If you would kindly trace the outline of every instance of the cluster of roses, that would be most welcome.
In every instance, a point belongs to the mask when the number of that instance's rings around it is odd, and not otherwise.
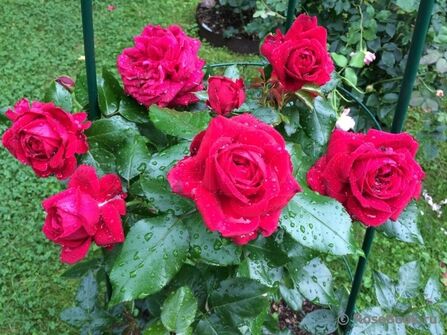
[[[282,209],[301,188],[293,176],[293,166],[283,138],[278,131],[249,114],[227,117],[245,101],[244,82],[220,76],[211,76],[208,81],[208,105],[218,116],[212,119],[207,129],[196,136],[191,143],[190,154],[172,168],[167,177],[173,191],[194,200],[208,228],[221,234],[239,244],[244,244],[257,237],[259,233],[267,237],[276,231]],[[85,113],[69,114],[52,103],[30,102],[23,99],[5,114],[14,124],[3,134],[3,145],[21,162],[31,166],[39,177],[54,175],[61,180],[71,176],[66,190],[47,199],[42,203],[47,215],[43,231],[48,238],[62,246],[61,260],[72,264],[85,256],[92,241],[101,246],[110,247],[125,240],[121,218],[127,212],[119,176],[113,174],[105,175],[99,180],[93,167],[81,166],[76,169],[76,154],[84,154],[89,150],[83,131],[89,127]],[[331,137],[327,152],[308,173],[307,180],[311,189],[339,200],[354,218],[367,225],[380,225],[390,218],[395,220],[412,198],[418,197],[424,173],[415,160],[418,143],[408,134],[394,134],[373,130],[364,135],[335,130]],[[158,26],[147,26],[135,40],[135,45],[118,56],[117,65],[126,92],[144,106],[181,107],[199,101],[195,93],[203,89],[203,61],[198,56],[200,41],[189,37],[176,25],[165,29]],[[326,47],[326,30],[318,25],[315,17],[300,15],[286,34],[279,32],[268,36],[261,47],[261,52],[272,65],[272,75],[285,92],[295,92],[307,83],[322,85],[329,81],[334,67]]]

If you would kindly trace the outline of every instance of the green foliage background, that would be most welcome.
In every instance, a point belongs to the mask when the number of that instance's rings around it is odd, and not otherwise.
[[[75,283],[60,276],[67,268],[58,262],[58,247],[49,243],[40,232],[44,217],[40,205],[41,199],[60,190],[60,185],[52,179],[45,180],[37,179],[29,168],[21,166],[4,149],[0,149],[0,322],[0,334],[74,334],[77,333],[59,320],[59,312],[73,303]],[[23,96],[33,99],[42,98],[44,89],[51,79],[61,74],[75,75],[84,65],[78,58],[83,54],[82,33],[80,18],[80,2],[64,0],[3,0],[0,10],[0,106],[10,105]],[[189,34],[196,35],[194,12],[197,1],[119,0],[113,2],[95,1],[95,25],[98,68],[103,65],[113,69],[116,56],[123,48],[130,45],[133,36],[139,33],[146,23],[167,25],[177,23],[183,26]],[[361,306],[376,305],[372,287],[372,268],[395,277],[399,266],[406,262],[418,259],[421,263],[425,280],[434,272],[439,277],[439,262],[447,259],[445,248],[445,235],[439,231],[442,226],[447,230],[446,214],[439,218],[422,202],[419,206],[424,213],[420,224],[426,247],[401,243],[379,236],[376,240],[365,282],[365,290],[360,302]],[[443,182],[447,177],[447,152],[443,146],[439,159],[423,165],[428,175],[425,187],[438,203],[447,193],[447,185]],[[232,54],[223,49],[211,48],[205,44],[200,53],[209,63],[248,58]],[[410,114],[409,129],[415,134],[421,128],[423,111],[413,109]],[[340,272],[334,274],[347,285],[345,270],[339,266]],[[115,11],[106,10],[109,3],[117,6]],[[363,230],[358,229],[359,238]]]

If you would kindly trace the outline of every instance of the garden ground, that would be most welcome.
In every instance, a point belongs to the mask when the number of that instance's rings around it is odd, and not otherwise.
[[[40,206],[40,200],[61,188],[54,179],[38,180],[29,168],[21,165],[2,148],[0,154],[0,334],[70,334],[75,333],[58,318],[62,309],[72,304],[76,283],[60,276],[68,267],[58,263],[58,247],[46,241],[41,231],[44,216]],[[82,32],[80,18],[80,2],[61,0],[3,0],[0,12],[0,106],[9,106],[23,96],[33,99],[39,99],[50,80],[61,74],[75,75],[82,69],[83,61],[79,59],[83,55]],[[113,68],[117,54],[125,47],[130,45],[133,37],[148,23],[167,25],[175,22],[183,26],[188,34],[196,35],[194,12],[197,1],[155,0],[118,0],[113,2],[95,1],[95,26],[98,69],[102,66]],[[447,229],[447,213],[438,218],[427,205],[420,203],[420,210],[424,212],[419,224],[425,241],[425,247],[396,242],[379,235],[373,248],[369,269],[375,268],[394,277],[399,266],[408,261],[420,260],[424,277],[439,271],[440,260],[447,261],[445,246],[446,235],[440,232],[441,227]],[[427,176],[425,187],[438,203],[447,193],[447,152],[444,147],[440,159],[423,163]],[[200,55],[209,62],[221,62],[245,58],[220,49],[212,48],[205,44]],[[365,288],[360,304],[364,306],[376,304],[371,291],[372,282],[370,269],[365,278]],[[416,134],[420,122],[420,112],[411,110],[408,130]],[[106,9],[111,3],[117,8],[112,11]]]

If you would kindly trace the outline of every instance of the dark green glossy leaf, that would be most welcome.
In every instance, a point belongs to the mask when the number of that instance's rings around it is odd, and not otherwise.
[[[355,246],[351,228],[351,220],[341,204],[330,198],[322,196],[310,191],[306,190],[298,194],[290,201],[287,207],[283,212],[281,220],[281,226],[297,241],[305,246],[316,250],[330,253],[334,255],[344,255],[354,253],[359,249]]]
[[[145,106],[141,105],[135,100],[128,96],[123,96],[120,102],[118,112],[123,117],[132,122],[139,123],[144,123],[150,121],[147,113],[147,109]]]
[[[164,109],[154,106],[150,106],[149,116],[154,125],[159,129],[166,134],[186,139],[190,139],[206,128],[211,118],[208,112],[180,112],[169,109]]]
[[[241,335],[237,328],[226,324],[221,321],[217,315],[213,314],[208,317],[204,317],[199,321],[193,335]]]
[[[440,284],[438,278],[435,276],[431,276],[433,277],[430,277],[424,289],[424,297],[426,301],[430,304],[434,304],[440,300],[442,295],[441,290]]]
[[[170,333],[163,325],[160,320],[159,320],[155,322],[149,325],[149,326],[143,333],[143,335],[169,335]]]
[[[374,286],[377,300],[382,307],[386,309],[391,310],[395,306],[397,302],[396,297],[396,288],[389,277],[382,273],[375,270],[373,276],[374,282]]]
[[[357,84],[357,76],[354,70],[353,69],[348,67],[348,68],[345,69],[343,80],[350,86],[355,88]]]
[[[417,261],[412,261],[401,266],[399,270],[399,280],[396,289],[397,293],[400,297],[407,298],[415,297],[417,295],[420,284],[420,277],[421,277],[419,265]]]
[[[279,267],[273,267],[272,264],[268,263],[266,259],[261,258],[253,254],[250,256],[246,256],[239,267],[238,272],[238,277],[243,277],[250,278],[256,280],[262,284],[269,287],[276,287],[281,280],[283,276],[283,268]]]
[[[150,154],[148,149],[146,145],[146,141],[144,137],[140,135],[133,135],[132,132],[127,131],[121,135],[123,135],[125,139],[124,143],[119,151],[117,152],[116,161],[118,173],[126,180],[130,180],[143,172],[147,169],[147,165],[150,158]]]
[[[63,86],[54,80],[50,85],[45,94],[44,102],[54,102],[55,105],[60,107],[68,112],[72,112],[73,108],[72,97],[70,92]]]
[[[345,67],[348,63],[348,62],[347,58],[343,55],[333,52],[332,51],[331,56],[337,66],[341,67]]]
[[[316,335],[330,334],[336,331],[337,327],[337,318],[332,311],[325,309],[322,309],[313,311],[305,316],[303,320],[300,323],[300,328],[305,330],[311,334]]]
[[[169,296],[164,302],[162,307],[161,320],[164,326],[169,330],[177,333],[185,331],[192,323],[194,321],[197,310],[197,300],[190,289],[186,286],[178,289]]]
[[[326,265],[319,258],[315,258],[306,265],[300,269],[296,269],[296,273],[291,273],[292,278],[303,296],[311,302],[323,305],[328,305],[334,301],[334,293],[332,289],[332,276]]]
[[[172,192],[169,185],[167,181],[163,179],[157,179],[151,178],[145,174],[140,177],[140,183],[141,189],[144,195],[156,211],[164,212],[171,211],[177,215],[183,214],[193,209],[194,205],[191,201]]]
[[[270,263],[273,267],[285,265],[289,260],[287,254],[283,252],[277,242],[272,238],[265,238],[260,235],[257,239],[251,242],[244,247],[248,256],[249,256],[253,259],[264,259]]]
[[[185,219],[185,223],[189,230],[191,238],[190,243],[191,251],[190,249],[191,256],[196,260],[208,264],[218,266],[226,266],[239,264],[242,248],[236,245],[227,239],[220,237],[219,233],[209,231],[203,222],[201,215],[197,213]]]
[[[250,110],[252,115],[253,115],[258,119],[266,123],[273,125],[277,125],[281,122],[281,118],[280,115],[277,110],[269,107],[265,107],[259,106],[258,108],[252,109]]]
[[[186,256],[189,245],[189,235],[180,218],[169,215],[165,215],[141,220],[131,227],[121,252],[116,261],[110,275],[113,287],[112,304],[135,299],[140,299],[159,291],[170,281],[179,270]]]
[[[121,98],[123,92],[117,79],[113,75],[113,74],[105,69],[103,69],[102,76],[98,76],[97,80],[98,90],[98,102],[100,111],[103,115],[108,116],[113,114],[118,111],[119,106]]]
[[[281,296],[287,304],[289,308],[290,308],[295,311],[299,311],[302,309],[302,305],[304,301],[304,300],[301,294],[298,289],[286,287],[285,285],[280,285],[280,292]]]
[[[300,111],[300,122],[304,132],[306,133],[308,137],[315,141],[318,145],[323,146],[327,144],[330,135],[334,127],[337,117],[335,112],[329,104],[324,99],[320,97],[316,97],[313,103],[313,107],[311,111]]]
[[[82,109],[82,107],[84,107],[88,105],[88,99],[87,82],[86,71],[81,71],[76,77],[75,85],[73,94],[75,99],[80,106],[77,106],[77,108]]]
[[[269,302],[269,288],[252,279],[246,278],[232,278],[221,282],[220,287],[211,293],[209,300],[210,308],[225,322],[231,325],[241,325],[246,319],[253,319],[259,315],[264,309],[268,308]]]
[[[383,323],[361,322],[361,320],[354,319],[353,326],[350,335],[371,335],[386,334],[385,329]],[[359,314],[363,319],[369,320],[367,319],[377,318],[383,315],[383,312],[380,307],[373,307],[360,311]]]
[[[428,329],[429,330],[431,335],[444,335],[444,329],[443,322],[441,321],[445,320],[443,316],[436,310],[432,308],[428,308],[425,312],[425,318]]]
[[[167,173],[175,164],[186,156],[190,154],[189,148],[190,142],[182,142],[178,144],[170,147],[160,152],[153,154],[151,158],[148,163],[146,173],[152,178],[161,178],[165,177]]]
[[[78,326],[88,320],[88,313],[80,307],[73,307],[65,309],[60,316],[63,322],[64,321],[73,326]]]
[[[413,202],[405,209],[396,221],[389,220],[383,225],[379,227],[379,231],[384,232],[386,236],[392,237],[405,242],[413,243],[417,243],[424,244],[423,239],[417,225],[417,221],[418,211],[415,203]]]
[[[95,305],[98,292],[98,285],[93,272],[89,271],[82,279],[76,295],[76,300],[80,306],[85,310],[92,310]]]
[[[89,260],[80,262],[73,265],[61,275],[64,277],[69,278],[79,278],[83,276],[90,270],[95,270],[99,268],[101,264],[101,259],[99,258],[94,258]]]
[[[80,163],[89,165],[94,167],[99,175],[103,175],[109,173],[117,173],[116,164],[116,160],[114,154],[102,147],[96,145],[94,146],[90,146],[89,151],[85,154],[80,157]]]

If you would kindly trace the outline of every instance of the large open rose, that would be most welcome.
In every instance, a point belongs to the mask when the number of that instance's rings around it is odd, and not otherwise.
[[[376,130],[371,130],[366,134],[359,134],[336,130],[332,133],[327,152],[309,171],[307,175],[307,182],[312,189],[320,193],[334,198],[344,204],[348,212],[356,219],[369,226],[377,226],[383,224],[389,219],[396,220],[412,198],[418,198],[421,191],[421,182],[425,174],[414,158],[419,144],[407,133],[393,134]]]
[[[93,167],[82,165],[73,174],[68,185],[68,189],[52,196],[43,201],[43,207],[47,214],[43,230],[48,239],[62,246],[61,260],[66,263],[73,263],[77,262],[85,257],[93,240],[98,246],[109,247],[124,241],[124,234],[120,217],[125,214],[126,208],[120,180],[118,176],[113,174],[106,175],[99,179]]]
[[[65,179],[73,173],[77,165],[75,154],[82,154],[88,151],[87,141],[83,131],[90,126],[90,122],[85,122],[87,114],[83,113],[70,114],[51,103],[45,103],[36,101],[31,103],[26,99],[22,99],[11,109],[4,114],[12,121],[12,126],[5,132],[2,138],[3,145],[22,163],[31,166],[36,174],[40,177],[47,177],[54,174],[58,179]]]
[[[304,84],[313,84],[322,85],[330,80],[330,76],[334,68],[331,58],[327,50],[327,33],[324,27],[318,26],[316,17],[312,17],[305,14],[300,14],[288,31],[284,36],[279,30],[274,34],[268,35],[261,47],[261,53],[266,57],[273,67],[273,72],[287,91],[298,91]]]
[[[220,232],[222,236],[231,238],[236,244],[244,244],[257,237],[259,231],[264,236],[270,236],[277,228],[281,210],[295,193],[300,192],[300,187],[293,177],[291,160],[282,137],[274,128],[258,120],[249,113],[231,118],[219,116],[212,120],[207,130],[197,135],[191,144],[191,156],[184,158],[168,173],[168,179],[173,191],[193,199],[202,215],[205,223],[210,230]]]
[[[123,79],[125,92],[133,97],[140,103],[146,106],[156,104],[161,107],[167,107],[185,106],[198,100],[193,92],[199,91],[203,88],[202,81],[204,75],[202,71],[205,62],[198,57],[198,51],[200,47],[200,41],[186,35],[180,27],[175,25],[164,28],[159,26],[147,25],[141,34],[135,37],[135,47],[125,49],[118,57],[117,62],[118,71]]]

